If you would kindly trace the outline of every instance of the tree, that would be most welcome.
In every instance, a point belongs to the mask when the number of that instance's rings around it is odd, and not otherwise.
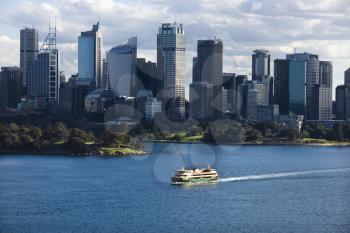
[[[92,140],[93,136],[93,134],[91,133],[87,133],[85,130],[77,128],[74,128],[70,129],[70,136],[72,137],[76,137],[81,139],[85,141],[85,142],[90,141]]]
[[[339,141],[340,141],[344,140],[344,127],[342,123],[338,123],[338,122],[334,124],[333,128],[335,135],[335,139]]]
[[[321,139],[326,137],[327,131],[326,127],[322,124],[318,123],[316,124],[312,124],[311,126],[311,130],[309,131],[311,136],[311,137]]]
[[[255,141],[261,138],[262,136],[260,131],[254,128],[250,128],[250,129],[245,132],[247,132],[246,135],[247,133],[246,141]]]
[[[100,135],[100,144],[104,145],[102,146],[110,147],[115,146],[119,146],[119,144],[125,144],[130,140],[128,139],[126,143],[124,143],[125,141],[124,136],[119,134],[111,133],[110,131],[106,130]]]
[[[293,141],[299,138],[299,130],[295,128],[291,128],[287,130],[287,135],[288,139]]]
[[[43,133],[41,128],[34,126],[30,126],[29,129],[29,134],[33,139],[37,140],[41,138]]]
[[[300,137],[300,134],[298,129],[296,128],[287,128],[289,129],[285,129],[280,132],[279,136],[282,137],[288,138],[288,139],[293,141]]]
[[[224,120],[213,121],[215,122],[210,122],[205,132],[203,140],[207,142],[219,144],[227,144],[240,143],[245,141],[246,137],[246,132],[243,126],[237,122],[227,119],[222,119]]]
[[[63,123],[58,123],[53,127],[48,129],[47,131],[47,135],[51,142],[63,142],[67,141],[68,138],[70,134],[68,129],[67,129]]]
[[[344,138],[349,139],[350,139],[350,124],[345,124],[343,128]]]
[[[84,140],[80,139],[82,138],[74,137],[69,137],[68,141],[65,144],[67,148],[75,153],[85,153],[89,152],[89,146],[85,144]]]

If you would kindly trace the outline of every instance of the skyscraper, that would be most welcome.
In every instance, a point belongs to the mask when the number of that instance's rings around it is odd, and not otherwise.
[[[319,80],[319,84],[315,85],[313,93],[313,99],[312,106],[314,106],[314,111],[311,111],[311,119],[322,120],[332,120],[332,91],[333,73],[333,69],[332,62],[328,61],[320,61],[319,66],[320,71],[319,72],[320,75]]]
[[[38,37],[38,32],[36,29],[32,28],[25,28],[21,30],[20,31],[20,66],[23,71],[23,83],[26,85],[27,78],[31,68],[31,66],[35,59],[39,49],[38,45],[39,35]]]
[[[186,44],[186,38],[183,26],[184,25],[175,23],[164,23],[159,28],[157,36],[157,62],[158,76],[162,83],[162,101],[166,111],[167,111],[169,118],[176,119],[185,118],[185,66]]]
[[[257,119],[257,109],[259,105],[263,105],[267,106],[268,104],[268,100],[266,100],[264,94],[265,94],[264,85],[255,81],[252,81],[246,84],[246,91],[247,89],[246,96],[247,101],[246,110],[246,119],[256,121]]]
[[[137,88],[136,88],[138,93],[139,92],[143,90],[148,90],[152,91],[152,96],[154,97],[158,96],[159,93],[161,89],[161,83],[159,79],[157,77],[157,64],[154,62],[148,61],[147,62],[145,58],[137,58],[137,66],[136,70],[137,82],[136,84]]]
[[[102,88],[102,40],[99,34],[99,22],[94,25],[91,31],[82,32],[78,39],[78,85],[87,85],[91,87],[91,89]]]
[[[294,115],[306,115],[306,108],[307,98],[306,94],[307,70],[307,66],[306,61],[300,60],[294,60],[290,61],[289,60],[288,85],[289,112]]]
[[[253,52],[252,59],[252,80],[262,81],[261,80],[264,75],[265,76],[270,76],[270,55],[268,50],[256,50]]]
[[[288,84],[289,76],[289,61],[285,59],[276,59],[274,62],[274,103],[278,105],[279,105],[279,113],[283,115],[288,115],[289,113],[289,82]]]
[[[223,85],[225,89],[227,92],[227,111],[231,114],[235,114],[237,110],[237,106],[236,108],[237,102],[237,83],[236,74],[234,73],[223,73]]]
[[[336,119],[339,120],[350,120],[350,86],[346,85],[341,85],[336,87]]]
[[[116,95],[121,96],[131,97],[135,97],[136,83],[136,69],[137,47],[137,38],[133,37],[123,44],[115,47],[108,51],[107,56],[108,75],[109,83],[112,89]]]
[[[40,49],[39,53],[36,58],[31,67],[27,82],[28,95],[33,98],[40,97],[44,98],[48,102],[58,102],[59,98],[59,90],[60,80],[58,55],[58,51],[56,48],[56,27],[49,27],[49,32],[43,44]]]
[[[0,111],[4,111],[8,108],[16,108],[18,103],[21,101],[21,98],[23,94],[23,76],[22,69],[18,67],[2,67],[0,74]]]
[[[219,39],[215,39],[213,40],[199,40],[197,44],[197,57],[193,61],[193,79],[191,91],[197,91],[198,98],[197,102],[192,99],[190,105],[199,104],[206,107],[201,109],[207,109],[204,117],[215,117],[219,116],[224,113],[223,100],[223,42]],[[194,93],[189,95],[193,98],[196,96]],[[206,90],[209,93],[205,93]],[[201,103],[203,101],[206,103]],[[210,90],[212,87],[212,91]]]
[[[103,66],[102,70],[103,68],[102,77],[102,88],[107,89],[111,88],[110,87],[108,76],[108,65],[107,60],[105,57],[103,60],[102,68]]]
[[[287,55],[285,60],[281,59],[275,60],[275,99],[280,106],[280,113],[285,114],[306,115],[306,118],[310,120],[332,120],[332,101],[332,62],[318,61],[318,55],[307,53],[296,53]]]

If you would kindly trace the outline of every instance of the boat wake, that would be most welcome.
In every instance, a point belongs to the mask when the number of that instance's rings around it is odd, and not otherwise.
[[[340,168],[336,169],[327,169],[319,170],[299,171],[294,172],[278,173],[267,174],[255,175],[241,176],[235,177],[231,177],[221,178],[220,177],[219,182],[232,182],[241,181],[256,180],[269,179],[287,177],[298,176],[316,174],[331,173],[346,172],[350,172],[350,168]]]

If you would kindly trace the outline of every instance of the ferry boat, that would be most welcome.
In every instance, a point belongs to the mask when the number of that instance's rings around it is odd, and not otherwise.
[[[218,173],[216,169],[212,169],[209,165],[208,168],[200,169],[187,169],[183,168],[177,171],[175,175],[171,178],[172,184],[179,184],[198,183],[206,183],[215,182],[217,181],[219,177]]]

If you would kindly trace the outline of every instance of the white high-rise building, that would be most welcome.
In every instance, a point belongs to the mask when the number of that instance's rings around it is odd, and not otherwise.
[[[107,63],[108,77],[110,86],[116,95],[121,96],[131,97],[135,97],[136,79],[136,69],[137,47],[137,37],[131,37],[128,41],[121,45],[115,47],[109,50],[107,54]]]
[[[186,38],[182,23],[179,24],[175,23],[163,23],[159,29],[157,36],[157,59],[158,75],[162,82],[162,95],[163,103],[170,118],[177,119],[185,117],[185,65],[186,43]]]
[[[90,85],[92,89],[101,88],[102,86],[102,40],[98,32],[99,28],[99,22],[94,25],[91,31],[82,32],[78,39],[78,84],[85,85]]]
[[[59,69],[59,52],[56,46],[56,26],[53,27],[49,26],[49,32],[35,59],[31,65],[30,71],[27,75],[27,82],[28,96],[35,99],[42,99],[46,102],[57,103],[58,105],[59,97],[60,76]]]

